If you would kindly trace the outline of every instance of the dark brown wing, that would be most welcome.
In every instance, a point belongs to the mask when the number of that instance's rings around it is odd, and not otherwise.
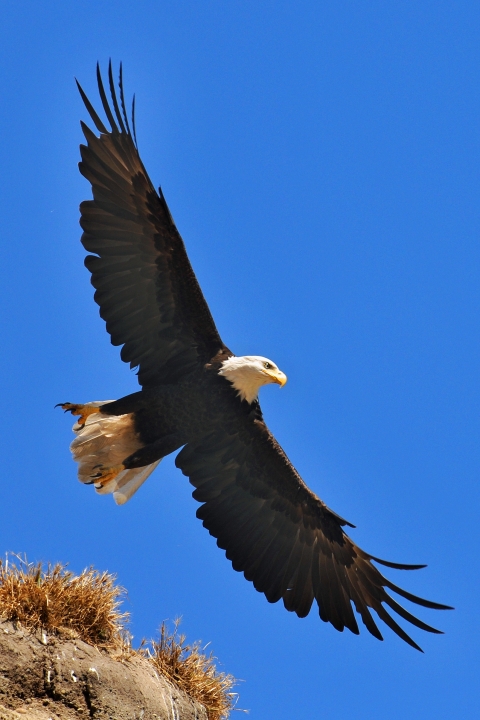
[[[417,569],[425,566],[403,565],[382,561],[364,552],[344,533],[342,526],[350,524],[331,511],[304,483],[281,448],[262,421],[256,420],[236,429],[216,431],[200,443],[186,445],[177,457],[176,464],[195,487],[193,498],[203,503],[196,513],[231,561],[235,570],[242,571],[247,579],[272,603],[282,599],[287,610],[296,612],[301,618],[308,614],[315,599],[318,605],[320,617],[341,632],[346,627],[355,634],[359,632],[352,605],[356,608],[368,630],[378,639],[383,639],[370,612],[369,607],[401,638],[416,649],[421,649],[386,611],[385,605],[418,628],[436,633],[440,632],[419,620],[401,606],[386,592],[386,587],[416,604],[435,609],[447,609],[447,606],[421,599],[399,588],[383,576],[373,564],[371,560],[396,569]]]
[[[97,75],[100,96],[111,130],[105,127],[80,86],[79,90],[89,113],[100,135],[99,139],[83,122],[82,126],[88,145],[81,147],[80,171],[91,183],[94,200],[81,203],[82,242],[87,251],[95,254],[86,256],[85,264],[92,274],[91,281],[96,290],[95,298],[114,345],[122,345],[121,358],[133,367],[137,366],[140,385],[151,385],[175,380],[217,355],[223,360],[231,354],[222,342],[162,193],[157,194],[138,154],[132,115],[133,136],[130,129],[125,109],[121,69],[120,74],[120,107],[116,96],[110,63],[109,72],[111,107],[108,102],[98,66]]]

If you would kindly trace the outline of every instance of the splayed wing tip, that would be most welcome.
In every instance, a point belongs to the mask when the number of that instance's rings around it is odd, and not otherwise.
[[[86,108],[95,126],[100,133],[109,134],[107,129],[101,120],[90,102],[78,80],[75,78],[76,83],[80,94]]]
[[[386,578],[383,577],[384,586],[413,603],[430,609],[445,610],[453,610],[453,607],[427,600],[411,593],[401,588]]]
[[[369,554],[368,556],[370,560],[372,560],[384,566],[389,567],[393,569],[404,570],[415,570],[427,568],[427,564],[413,564],[397,563],[389,561],[384,560]]]

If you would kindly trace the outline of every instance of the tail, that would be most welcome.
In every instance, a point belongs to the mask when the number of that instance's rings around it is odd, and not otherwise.
[[[70,446],[74,459],[78,464],[78,477],[81,482],[87,484],[95,484],[94,476],[97,474],[98,466],[112,467],[121,464],[123,460],[143,446],[135,432],[133,414],[128,414],[117,416],[107,416],[96,413],[88,416],[84,426],[75,423],[73,427],[76,436]],[[113,493],[114,500],[119,505],[126,503],[140,487],[159,464],[160,460],[145,467],[124,470],[111,480],[102,486],[96,486],[97,493],[102,494]],[[100,401],[86,404],[97,407],[113,401]]]

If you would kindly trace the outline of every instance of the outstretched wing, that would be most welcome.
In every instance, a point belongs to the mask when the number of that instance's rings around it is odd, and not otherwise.
[[[296,612],[299,617],[307,616],[315,599],[322,619],[341,631],[346,627],[356,634],[360,633],[351,604],[356,608],[368,630],[378,639],[383,639],[370,612],[370,607],[401,638],[416,649],[421,649],[397,623],[387,611],[386,606],[417,627],[430,632],[440,632],[415,617],[400,605],[387,593],[388,589],[419,605],[436,609],[449,609],[442,605],[419,598],[393,584],[381,574],[371,561],[397,569],[417,569],[425,566],[396,564],[380,560],[361,550],[343,531],[342,526],[350,524],[331,511],[304,483],[262,420],[256,420],[239,428],[221,429],[200,442],[187,444],[177,457],[176,464],[189,479],[195,489],[193,497],[202,503],[197,515],[237,570],[273,603],[282,599],[287,610]]]
[[[86,257],[85,264],[92,274],[91,281],[96,290],[94,297],[99,306],[113,345],[123,345],[120,356],[133,367],[137,366],[140,385],[151,385],[173,381],[216,356],[223,360],[232,354],[223,344],[190,263],[181,237],[177,230],[162,193],[157,194],[139,156],[135,138],[134,115],[132,105],[132,134],[125,109],[121,67],[120,72],[120,106],[116,95],[110,62],[109,68],[110,104],[107,99],[98,65],[97,76],[100,97],[110,126],[109,131],[100,119],[80,86],[80,93],[100,138],[82,123],[88,146],[81,145],[82,161],[79,165],[80,171],[92,184],[93,200],[81,203],[82,242],[86,250],[93,254]]]

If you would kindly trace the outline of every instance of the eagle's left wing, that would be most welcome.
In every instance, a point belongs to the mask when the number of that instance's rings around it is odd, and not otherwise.
[[[416,649],[421,649],[397,623],[387,611],[386,606],[417,627],[430,632],[440,632],[418,619],[396,602],[388,593],[388,589],[421,606],[436,609],[450,609],[446,606],[425,600],[399,588],[382,575],[372,561],[397,569],[417,569],[425,566],[390,563],[374,557],[360,549],[343,531],[342,526],[351,525],[330,510],[305,484],[261,419],[235,427],[226,428],[211,434],[199,442],[186,445],[177,457],[176,464],[196,489],[192,496],[202,504],[196,513],[236,569],[273,603],[282,599],[287,610],[296,612],[299,617],[307,616],[315,599],[321,619],[343,632],[345,626],[355,634],[359,632],[352,605],[356,608],[368,630],[378,639],[383,639],[370,612],[370,607],[401,638]]]

